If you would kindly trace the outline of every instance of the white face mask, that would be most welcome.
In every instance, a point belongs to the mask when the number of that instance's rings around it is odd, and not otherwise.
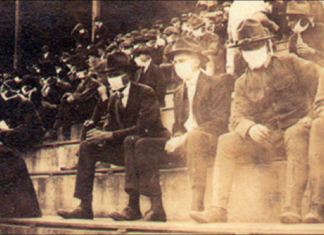
[[[176,74],[182,79],[185,80],[189,80],[194,77],[194,72],[190,63],[193,61],[191,60],[190,60],[180,63],[174,65],[175,67]]]
[[[303,19],[299,19],[298,21],[292,30],[294,33],[301,33],[303,32],[308,28],[309,24],[308,22],[305,26],[302,26],[301,24],[301,20]]]
[[[202,37],[205,33],[202,32],[202,28],[203,30],[202,26],[200,29],[194,30],[193,29],[192,33],[194,37],[198,38]]]
[[[136,57],[134,60],[137,65],[137,66],[141,67],[145,67],[145,65],[146,63],[141,60],[140,57]]]
[[[125,85],[123,83],[123,77],[127,74],[123,74],[118,76],[112,77],[108,77],[108,81],[113,91],[119,90],[120,89],[124,87]]]
[[[244,59],[248,64],[251,69],[256,69],[262,67],[266,61],[268,57],[268,52],[267,47],[266,45],[261,48],[257,50],[247,51],[242,51],[242,55]]]

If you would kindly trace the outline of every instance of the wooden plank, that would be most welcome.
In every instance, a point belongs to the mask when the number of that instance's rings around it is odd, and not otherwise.
[[[47,216],[42,218],[26,219],[0,219],[0,224],[6,224],[29,226],[34,227],[47,227],[64,228],[83,229],[86,234],[86,230],[114,230],[128,232],[149,232],[172,233],[192,233],[215,234],[323,234],[324,230],[324,224],[306,224],[286,225],[278,223],[224,223],[202,224],[198,224],[194,222],[144,222],[140,221],[126,222],[116,222],[109,218],[96,218],[93,220],[87,220],[73,219],[65,220],[61,218],[53,216],[54,217]]]

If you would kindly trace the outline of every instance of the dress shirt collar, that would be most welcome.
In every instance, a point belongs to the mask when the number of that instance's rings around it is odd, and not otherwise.
[[[152,59],[150,59],[144,63],[143,72],[146,73],[148,69],[148,68],[150,65],[152,61]]]

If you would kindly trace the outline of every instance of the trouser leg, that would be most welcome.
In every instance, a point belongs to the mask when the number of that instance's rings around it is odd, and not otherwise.
[[[309,151],[309,179],[311,198],[311,204],[320,204],[324,205],[324,148],[324,144],[323,140],[324,134],[324,118],[320,117],[315,120],[312,125],[310,134]]]
[[[187,165],[190,173],[191,181],[191,185],[193,194],[192,205],[192,210],[199,211],[203,211],[204,198],[206,183],[208,163],[213,161],[215,157],[216,152],[217,140],[212,134],[204,132],[198,129],[192,131],[188,133],[185,145],[186,150],[187,161]]]
[[[308,178],[308,149],[310,126],[302,123],[297,123],[286,130],[284,135],[285,141],[285,148],[288,161],[287,170],[287,188],[286,192],[287,198],[287,205],[292,207],[300,211],[301,209],[302,198],[307,184]]]
[[[95,170],[95,165],[97,161],[102,161],[107,162],[118,165],[124,165],[124,153],[122,143],[111,141],[101,146],[83,141],[80,145],[79,152],[79,157],[77,173],[76,183],[74,196],[82,200],[88,201],[92,201],[92,195],[94,178]]]
[[[212,206],[224,208],[226,211],[227,209],[228,203],[231,189],[233,182],[238,157],[245,156],[261,156],[265,154],[265,149],[263,148],[255,142],[245,140],[235,132],[231,132],[223,135],[219,137],[218,145],[214,168],[213,177],[213,191]]]

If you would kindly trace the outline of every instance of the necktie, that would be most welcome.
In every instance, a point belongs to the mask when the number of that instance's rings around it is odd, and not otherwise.
[[[186,121],[188,119],[189,115],[189,108],[190,110],[189,104],[188,89],[187,85],[188,84],[184,83],[183,101],[183,120]]]
[[[116,117],[117,121],[120,126],[121,129],[124,129],[124,124],[121,118],[122,115],[124,115],[125,107],[124,107],[122,102],[123,94],[124,93],[116,92],[115,95],[115,109]]]

